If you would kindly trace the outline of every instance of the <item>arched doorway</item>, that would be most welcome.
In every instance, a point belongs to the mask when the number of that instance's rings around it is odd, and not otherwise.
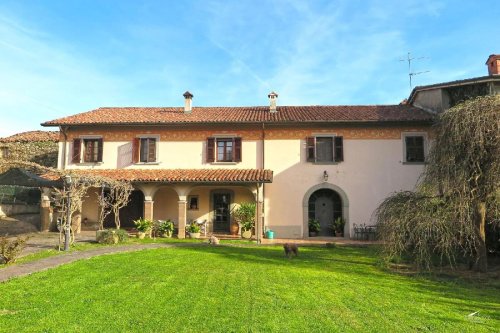
[[[345,237],[350,237],[350,230],[351,228],[349,218],[349,200],[345,191],[338,186],[327,182],[321,183],[313,186],[304,194],[303,201],[303,238],[309,238],[308,229],[308,223],[310,216],[314,215],[312,218],[316,218],[316,203],[321,207],[325,207],[329,204],[327,200],[333,200],[337,203],[335,211],[339,212],[346,222],[345,231]],[[335,204],[331,202],[332,208],[331,213],[325,219],[333,218],[333,213]],[[310,211],[310,207],[312,208],[312,204],[310,205],[310,199],[313,198],[315,205]],[[322,225],[322,231],[326,232],[330,231],[328,227],[324,228]],[[314,198],[323,198],[316,202]],[[325,206],[322,206],[322,202],[326,204]],[[339,210],[338,203],[340,203],[340,208]],[[331,198],[327,199],[329,195]],[[333,231],[332,233],[328,235],[333,235]],[[325,190],[328,192],[323,192]]]
[[[339,217],[343,217],[342,206],[342,200],[339,194],[333,190],[325,188],[326,189],[320,189],[311,194],[308,203],[308,219],[317,219],[321,225],[320,236],[333,236],[334,234],[333,229],[330,227],[333,221]]]

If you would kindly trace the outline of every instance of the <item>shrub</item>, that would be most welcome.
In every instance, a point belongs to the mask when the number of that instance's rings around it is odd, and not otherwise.
[[[308,223],[309,231],[312,232],[319,232],[321,230],[320,223],[317,219],[309,219]]]
[[[30,237],[23,237],[19,236],[14,240],[10,241],[5,237],[0,237],[0,263],[8,264],[15,262],[22,251],[26,246],[27,241]]]
[[[127,231],[120,229],[107,229],[98,232],[99,234],[97,241],[102,244],[114,244],[118,243],[125,242],[127,241],[129,237]]]
[[[192,233],[199,233],[201,230],[200,226],[197,225],[196,222],[191,223],[187,228],[186,227],[187,232]]]
[[[233,212],[234,219],[240,224],[243,230],[250,230],[254,227],[255,219],[256,207],[255,203],[247,203],[243,202]]]
[[[134,223],[136,227],[136,228],[139,232],[143,232],[145,233],[152,229],[153,225],[153,222],[150,220],[140,218],[142,219],[135,220]]]

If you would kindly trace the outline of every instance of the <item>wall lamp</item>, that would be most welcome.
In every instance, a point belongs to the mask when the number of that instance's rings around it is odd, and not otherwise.
[[[323,179],[326,183],[328,180],[329,176],[326,170],[323,172]]]

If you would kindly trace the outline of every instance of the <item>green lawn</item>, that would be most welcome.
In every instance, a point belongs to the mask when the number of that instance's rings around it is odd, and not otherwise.
[[[477,286],[463,281],[445,281],[404,276],[387,272],[377,266],[373,249],[341,247],[333,248],[301,248],[299,258],[286,260],[280,247],[223,246],[211,247],[167,248],[96,257],[0,284],[0,332],[123,332],[127,331],[148,332],[182,331],[189,332],[343,332],[347,331],[396,332],[422,331],[473,332],[500,332],[500,288],[496,285],[481,284]],[[477,315],[469,317],[469,313],[477,311]]]

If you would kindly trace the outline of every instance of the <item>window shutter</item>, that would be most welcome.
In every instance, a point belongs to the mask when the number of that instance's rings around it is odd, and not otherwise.
[[[334,138],[334,158],[335,162],[340,162],[344,161],[343,150],[343,137],[341,136],[337,136],[335,137]]]
[[[206,157],[206,161],[207,163],[211,163],[215,161],[215,139],[213,138],[207,138],[207,148],[206,153],[207,153]]]
[[[139,150],[140,140],[139,138],[135,138],[133,139],[132,148],[132,162],[134,163],[138,163],[139,161]]]
[[[233,161],[236,162],[241,162],[242,160],[242,143],[241,138],[237,137],[233,139],[234,143],[234,156]]]
[[[103,160],[103,140],[102,138],[97,140],[98,150],[97,162],[102,162]]]
[[[307,137],[306,140],[306,158],[308,162],[315,162],[315,137]]]
[[[156,162],[156,140],[152,138],[148,140],[148,162]]]
[[[73,140],[73,148],[72,163],[80,163],[81,159],[81,155],[80,157],[81,151],[81,139],[77,138]]]

